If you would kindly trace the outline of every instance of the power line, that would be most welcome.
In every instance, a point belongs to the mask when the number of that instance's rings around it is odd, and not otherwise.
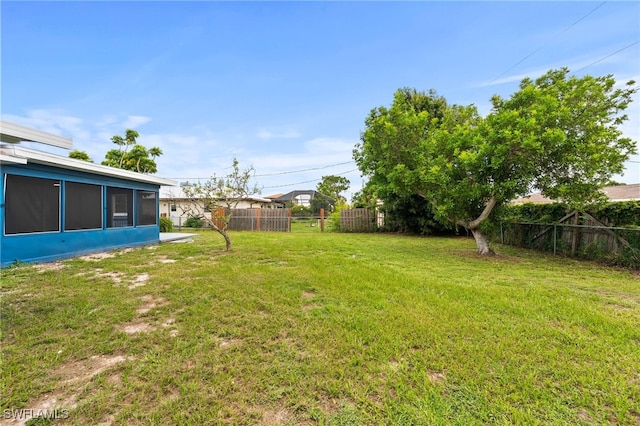
[[[332,164],[324,166],[304,169],[291,171],[278,172],[262,174],[257,174],[253,177],[262,177],[283,175],[290,174],[319,170],[347,164],[354,163],[351,159],[350,161]],[[182,180],[193,180],[208,179],[211,177],[170,177],[167,179]]]
[[[255,177],[258,177],[273,176],[291,174],[304,172],[311,171],[319,170],[346,164],[352,163],[355,161],[351,160],[346,162],[338,163],[326,166],[311,168],[292,171],[278,172],[263,174],[256,174]]]
[[[602,61],[623,51],[639,43],[640,43],[640,41],[636,39],[636,41],[614,52],[595,61],[571,73],[574,74],[583,70]]]
[[[552,41],[561,35],[569,30],[583,20],[593,13],[602,6],[608,2],[604,1],[570,25],[562,30],[554,36],[548,41],[521,59],[505,71],[486,84],[487,87],[493,83],[526,60],[545,47]]]
[[[287,187],[299,185],[309,183],[320,181],[323,179],[321,178],[317,179],[299,182],[274,186],[267,186],[261,188],[263,189],[270,189],[283,187]],[[338,176],[344,175],[358,170],[357,167],[356,169],[352,169],[347,171],[336,174]]]

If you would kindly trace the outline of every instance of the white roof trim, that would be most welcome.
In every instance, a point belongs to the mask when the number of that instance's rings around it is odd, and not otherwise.
[[[2,153],[0,153],[0,164],[27,164],[27,160],[23,158],[16,157]]]
[[[162,187],[160,191],[160,200],[188,200],[192,197],[187,197],[185,193],[183,192],[181,187],[177,186],[170,187]],[[240,201],[260,202],[265,203],[271,203],[273,200],[259,196],[260,195],[253,194],[240,198]],[[231,200],[236,200],[238,197],[230,197]],[[202,198],[198,196],[197,198]]]
[[[0,141],[8,143],[18,143],[23,141],[40,143],[68,149],[72,148],[72,139],[46,132],[41,131],[9,122],[0,120]]]
[[[157,177],[93,163],[35,150],[17,146],[0,145],[0,158],[4,159],[9,158],[10,162],[23,164],[30,163],[40,164],[101,175],[125,179],[134,181],[154,184],[176,186],[177,182],[169,179]]]

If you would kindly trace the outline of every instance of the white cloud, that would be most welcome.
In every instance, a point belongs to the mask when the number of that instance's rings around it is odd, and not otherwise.
[[[2,115],[4,120],[43,131],[75,139],[87,137],[89,133],[84,127],[83,120],[78,117],[69,115],[60,110],[35,109],[28,111],[27,116],[7,115]]]
[[[123,126],[126,129],[134,129],[138,127],[151,121],[150,117],[143,116],[139,116],[131,115],[133,116],[128,116],[126,120],[124,121]]]
[[[257,175],[256,181],[265,188],[264,193],[285,192],[296,189],[314,189],[323,175],[344,175],[359,187],[361,183],[352,158],[352,151],[357,140],[326,137],[319,137],[295,144],[295,153],[293,146],[281,147],[282,151],[272,150],[266,155],[257,154],[264,151],[264,146],[252,148],[248,145],[229,143],[207,129],[198,128],[190,133],[142,133],[137,141],[147,147],[158,146],[164,154],[157,158],[158,176],[172,178],[181,181],[207,180],[214,174],[227,173],[233,157],[239,158],[241,168],[253,166]],[[106,152],[114,147],[110,140],[113,135],[123,134],[127,124],[140,125],[150,121],[151,117],[106,115],[93,119],[83,119],[59,110],[32,110],[25,116],[3,116],[6,120],[73,138],[73,148],[87,152],[97,164],[102,161]],[[59,148],[34,146],[35,149],[43,149],[65,156],[69,153]],[[299,135],[293,131],[279,132],[280,137]]]
[[[289,129],[277,131],[273,131],[262,129],[257,132],[256,137],[260,139],[270,140],[273,139],[292,139],[300,137],[300,133],[292,129]]]

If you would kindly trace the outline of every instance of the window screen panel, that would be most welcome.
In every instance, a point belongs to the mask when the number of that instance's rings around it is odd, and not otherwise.
[[[65,230],[98,229],[102,229],[102,186],[98,185],[70,182],[65,182]]]
[[[107,227],[122,227],[133,226],[133,190],[113,187],[107,187]]]
[[[60,231],[60,181],[58,180],[13,175],[7,174],[6,179],[5,204],[5,235],[14,234]]]
[[[148,191],[137,191],[137,225],[153,225],[157,224],[157,212],[156,193]]]

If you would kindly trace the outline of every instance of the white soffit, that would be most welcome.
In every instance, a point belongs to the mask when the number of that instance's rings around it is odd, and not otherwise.
[[[46,132],[41,131],[6,121],[0,120],[0,141],[8,143],[17,143],[25,141],[30,142],[35,142],[62,148],[70,149],[72,146],[72,139]]]

